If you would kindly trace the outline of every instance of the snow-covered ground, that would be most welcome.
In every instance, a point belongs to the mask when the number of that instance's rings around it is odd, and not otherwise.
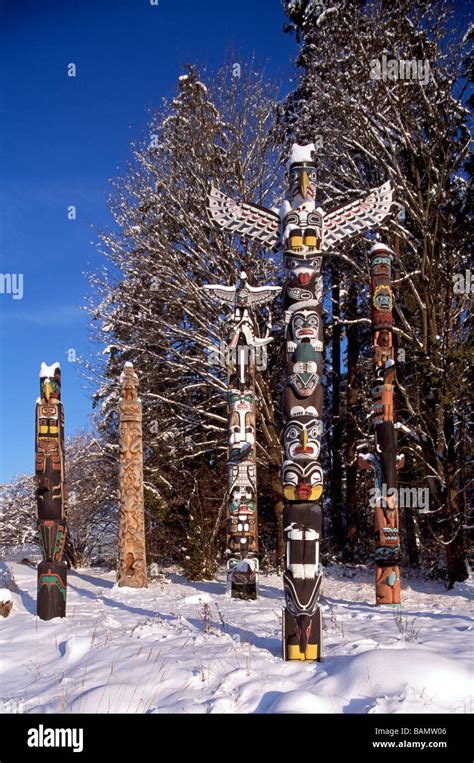
[[[319,712],[350,713],[405,713],[472,712],[473,621],[471,615],[472,583],[461,584],[448,593],[441,584],[412,578],[402,586],[403,606],[397,621],[397,609],[374,607],[372,571],[332,567],[325,570],[322,603],[324,618],[324,661],[320,663],[284,663],[280,657],[282,587],[278,576],[261,576],[260,599],[254,603],[228,599],[223,576],[212,582],[192,583],[172,569],[150,583],[148,590],[118,589],[114,574],[94,568],[69,572],[67,619],[42,622],[35,615],[36,570],[20,564],[2,562],[0,568],[12,573],[19,591],[13,593],[13,608],[9,617],[0,620],[0,713],[58,712],[255,713]]]

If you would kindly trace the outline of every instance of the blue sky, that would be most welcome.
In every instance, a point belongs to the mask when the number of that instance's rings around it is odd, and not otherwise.
[[[23,298],[14,300],[12,293],[0,293],[0,482],[7,482],[16,474],[33,472],[34,445],[34,408],[39,389],[38,371],[41,361],[61,363],[67,435],[90,425],[91,402],[76,364],[67,361],[69,349],[79,355],[90,351],[88,319],[81,309],[89,290],[83,273],[98,268],[102,262],[95,250],[96,232],[112,222],[107,209],[108,179],[119,174],[130,155],[130,140],[141,136],[149,117],[149,110],[159,107],[162,97],[174,96],[177,80],[187,62],[218,69],[229,50],[236,51],[234,61],[246,61],[253,52],[270,77],[283,82],[283,93],[291,88],[290,77],[295,77],[292,62],[298,50],[294,38],[281,31],[285,20],[280,0],[239,0],[235,3],[210,0],[159,0],[157,7],[143,0],[0,0],[0,165],[2,169],[0,191],[0,273],[23,275]],[[77,220],[67,220],[68,205],[76,206]],[[67,66],[76,63],[77,77],[67,77]]]

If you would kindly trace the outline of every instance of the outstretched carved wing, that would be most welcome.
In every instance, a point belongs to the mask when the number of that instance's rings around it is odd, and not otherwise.
[[[200,288],[206,289],[213,292],[215,296],[223,302],[232,304],[235,302],[237,287],[235,286],[228,286],[216,284],[206,284]]]
[[[322,250],[327,251],[339,242],[360,232],[378,226],[389,215],[394,191],[390,181],[371,191],[365,199],[355,201],[340,208],[335,211],[324,216],[324,236]]]
[[[280,241],[280,219],[278,214],[258,205],[244,202],[238,203],[211,185],[208,197],[208,212],[211,222],[223,229],[229,230],[238,235],[248,238],[273,249]]]
[[[247,285],[246,288],[250,291],[249,300],[249,304],[253,307],[267,304],[274,300],[277,295],[281,292],[281,287],[275,286],[254,287]]]

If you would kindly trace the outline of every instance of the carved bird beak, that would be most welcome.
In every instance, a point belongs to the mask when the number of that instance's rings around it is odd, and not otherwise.
[[[302,170],[302,171],[300,175],[300,191],[302,198],[306,198],[306,193],[309,185],[309,181],[308,174],[306,170]]]
[[[304,427],[303,432],[303,448],[305,451],[307,446],[308,440],[308,436],[306,427]]]
[[[52,390],[51,385],[49,379],[45,381],[44,386],[44,395],[46,399],[47,402],[49,402]]]

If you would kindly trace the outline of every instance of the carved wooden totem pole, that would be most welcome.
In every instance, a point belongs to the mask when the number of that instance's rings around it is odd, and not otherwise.
[[[375,452],[359,455],[358,464],[365,469],[372,468],[375,473],[376,500],[375,507],[376,546],[375,553],[376,577],[376,604],[400,604],[400,579],[399,568],[400,548],[397,485],[397,470],[404,465],[404,455],[398,456],[393,411],[393,395],[395,376],[395,362],[392,329],[393,320],[392,313],[393,300],[391,280],[392,251],[383,243],[377,243],[370,249],[372,341],[374,376],[372,417],[375,435]]]
[[[283,251],[286,273],[284,296],[286,327],[286,370],[283,407],[285,425],[284,434],[283,490],[285,498],[284,527],[287,547],[285,572],[283,576],[286,604],[283,614],[283,659],[288,660],[320,660],[322,653],[322,626],[319,602],[322,575],[319,561],[322,526],[323,474],[319,459],[321,445],[323,392],[321,378],[323,372],[322,319],[323,283],[321,273],[323,258],[335,245],[356,234],[380,224],[389,214],[393,193],[389,182],[372,191],[366,198],[352,202],[329,214],[316,205],[316,170],[314,145],[299,146],[294,144],[288,164],[289,194],[278,213],[249,203],[237,203],[213,187],[209,195],[209,213],[212,221],[219,226],[272,248],[280,247]]]
[[[35,469],[37,511],[37,525],[43,559],[38,566],[37,613],[40,619],[47,620],[57,617],[66,617],[67,568],[63,558],[67,530],[65,505],[66,493],[64,462],[64,413],[61,401],[61,372],[59,362],[48,366],[43,362],[40,368],[40,396],[36,402]]]
[[[232,312],[228,319],[230,323],[230,335],[225,354],[227,374],[228,428],[228,457],[227,462],[228,478],[227,543],[227,578],[231,597],[254,600],[257,596],[258,572],[258,537],[256,441],[256,408],[255,383],[256,365],[264,360],[264,347],[273,340],[268,335],[271,327],[269,318],[265,337],[260,338],[252,312],[257,307],[268,306],[282,289],[273,286],[255,287],[249,285],[246,274],[242,271],[239,282],[235,286],[207,285],[203,287],[213,293],[221,301],[232,305]]]
[[[131,363],[126,362],[121,377],[121,396],[119,402],[119,429],[120,451],[119,478],[119,528],[117,585],[139,588],[148,587],[146,556],[144,510],[143,469],[142,428],[142,416],[141,403],[138,397],[138,378]]]

